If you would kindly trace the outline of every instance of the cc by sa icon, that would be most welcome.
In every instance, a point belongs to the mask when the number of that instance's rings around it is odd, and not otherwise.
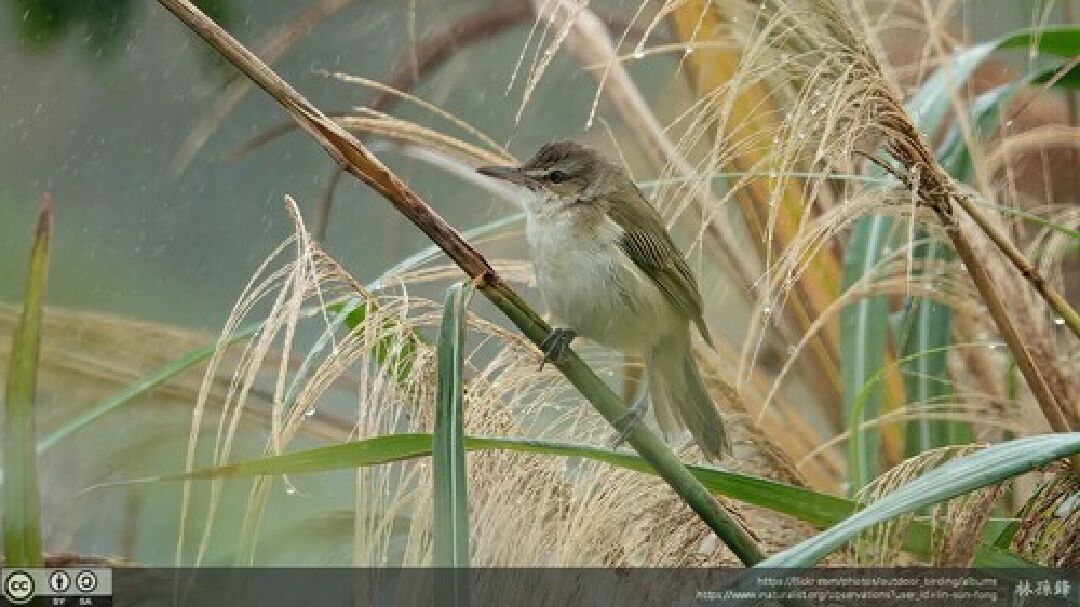
[[[25,571],[16,570],[10,572],[5,578],[3,584],[3,592],[5,597],[11,604],[18,605],[26,604],[33,598],[35,591],[35,584],[31,575]]]

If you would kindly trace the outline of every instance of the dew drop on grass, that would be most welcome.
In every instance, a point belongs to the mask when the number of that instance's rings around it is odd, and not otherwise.
[[[1056,317],[1053,321],[1054,325],[1058,326],[1062,326],[1066,323],[1065,322],[1064,318],[1060,317]]]
[[[297,491],[296,487],[289,485],[286,489],[286,493],[287,495],[292,496],[296,495]]]
[[[310,408],[305,412],[305,416],[310,418],[314,416],[316,412],[315,408]]]
[[[641,45],[637,45],[633,50],[632,55],[634,59],[642,59],[645,55],[644,49]]]

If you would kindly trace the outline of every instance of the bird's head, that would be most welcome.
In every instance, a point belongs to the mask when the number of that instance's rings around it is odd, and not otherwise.
[[[476,169],[479,173],[526,188],[532,192],[538,204],[586,204],[611,190],[621,170],[607,162],[598,152],[572,141],[559,141],[543,145],[533,157],[519,166],[486,166]]]

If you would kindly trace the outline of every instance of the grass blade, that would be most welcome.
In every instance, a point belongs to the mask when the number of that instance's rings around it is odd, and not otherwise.
[[[951,331],[952,311],[950,307],[927,297],[913,297],[908,300],[901,323],[902,333],[898,341],[902,344],[902,365],[907,398],[914,411],[941,403],[952,393],[947,366]],[[950,444],[966,444],[972,440],[970,425],[965,422],[918,418],[907,422],[905,426],[905,455],[910,457],[926,450]],[[952,251],[945,243],[934,240],[927,241],[928,235],[924,232],[918,236],[921,242],[914,247],[913,258],[917,261],[912,267],[926,269],[913,272],[912,281],[925,281],[932,290],[935,271],[953,259]]]
[[[449,289],[445,303],[440,333],[437,345],[437,388],[432,453],[434,517],[433,525],[434,567],[467,568],[469,564],[468,480],[466,466],[463,415],[463,365],[468,303],[472,293],[471,282],[460,282]],[[438,603],[448,605],[467,605],[468,599],[467,576],[452,573],[445,579],[451,588],[436,588],[436,596],[441,597]]]
[[[5,413],[3,429],[3,470],[6,483],[3,500],[3,521],[4,549],[7,566],[42,566],[40,507],[40,491],[37,468],[35,404],[44,297],[49,260],[49,250],[52,227],[52,208],[50,195],[45,194],[39,210],[34,242],[31,248],[22,313],[13,336],[5,392]]]
[[[207,359],[221,346],[230,345],[249,337],[262,328],[262,324],[256,324],[238,330],[222,343],[216,341],[193,351],[162,366],[113,395],[97,403],[84,412],[68,421],[42,438],[37,444],[37,453],[41,453],[109,413],[132,403],[139,397],[149,392],[178,374]]]
[[[136,482],[165,482],[320,472],[375,465],[430,456],[432,452],[432,435],[425,433],[403,433],[385,435],[363,440],[241,462],[225,466],[145,479]],[[822,527],[839,523],[859,508],[855,501],[750,475],[702,465],[688,467],[691,472],[711,493],[739,500]],[[591,446],[534,439],[465,436],[466,450],[504,450],[543,455],[584,458],[643,473],[657,474],[641,456]],[[1006,550],[982,544],[976,550],[976,564],[988,566],[1027,566],[1029,562]],[[915,520],[909,527],[903,546],[906,550],[921,556],[928,556],[932,550],[930,526]]]
[[[872,433],[860,434],[862,422],[878,417],[884,397],[882,386],[875,382],[862,404],[862,411],[858,418],[853,418],[854,407],[871,378],[886,365],[886,358],[889,350],[888,333],[889,300],[884,296],[868,296],[860,299],[840,312],[840,363],[843,391],[844,419],[852,420],[848,430],[852,436],[862,439],[849,441],[849,496],[854,494],[878,473],[879,435]],[[891,238],[893,219],[885,216],[865,217],[857,222],[845,252],[844,265],[844,290],[848,289],[871,274],[885,256]]]
[[[991,446],[971,455],[955,459],[921,476],[820,534],[761,562],[760,567],[810,567],[865,529],[893,518],[1004,480],[1042,466],[1050,462],[1080,453],[1080,433],[1073,432],[1034,436]]]
[[[1036,70],[1021,78],[994,88],[978,96],[971,104],[972,123],[976,137],[984,138],[990,136],[997,128],[1001,120],[1002,112],[1020,92],[1030,85],[1050,81],[1063,66],[1055,66],[1050,68]],[[972,155],[958,123],[950,128],[937,155],[944,168],[955,178],[969,184],[975,175]],[[1080,88],[1080,68],[1074,67],[1062,78],[1056,81],[1053,86],[1066,89]]]
[[[1037,52],[1070,58],[1080,54],[1080,27],[1045,27],[1015,31],[995,40],[968,47],[946,59],[945,63],[921,86],[919,90],[905,106],[922,132],[933,133],[944,119],[954,93],[953,87],[957,87],[967,80],[982,61],[995,51],[1014,48],[1031,47]]]

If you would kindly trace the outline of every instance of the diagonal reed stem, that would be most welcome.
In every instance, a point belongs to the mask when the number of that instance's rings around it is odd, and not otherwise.
[[[475,281],[482,293],[537,345],[551,329],[494,271],[483,256],[464,239],[354,137],[323,114],[251,52],[187,0],[158,0],[162,5],[283,106],[288,112],[346,171],[377,191],[397,210],[417,226]],[[753,565],[763,559],[763,552],[749,533],[688,470],[659,436],[643,424],[636,424],[626,440],[701,518],[745,565]],[[598,376],[574,354],[570,353],[558,367],[572,384],[588,399],[602,416],[620,430],[618,422],[627,408]]]
[[[988,221],[970,198],[966,196],[957,196],[957,202],[987,236],[1005,255],[1025,279],[1029,282],[1048,304],[1062,319],[1076,337],[1080,338],[1080,315],[1045,279],[1010,239]]]

